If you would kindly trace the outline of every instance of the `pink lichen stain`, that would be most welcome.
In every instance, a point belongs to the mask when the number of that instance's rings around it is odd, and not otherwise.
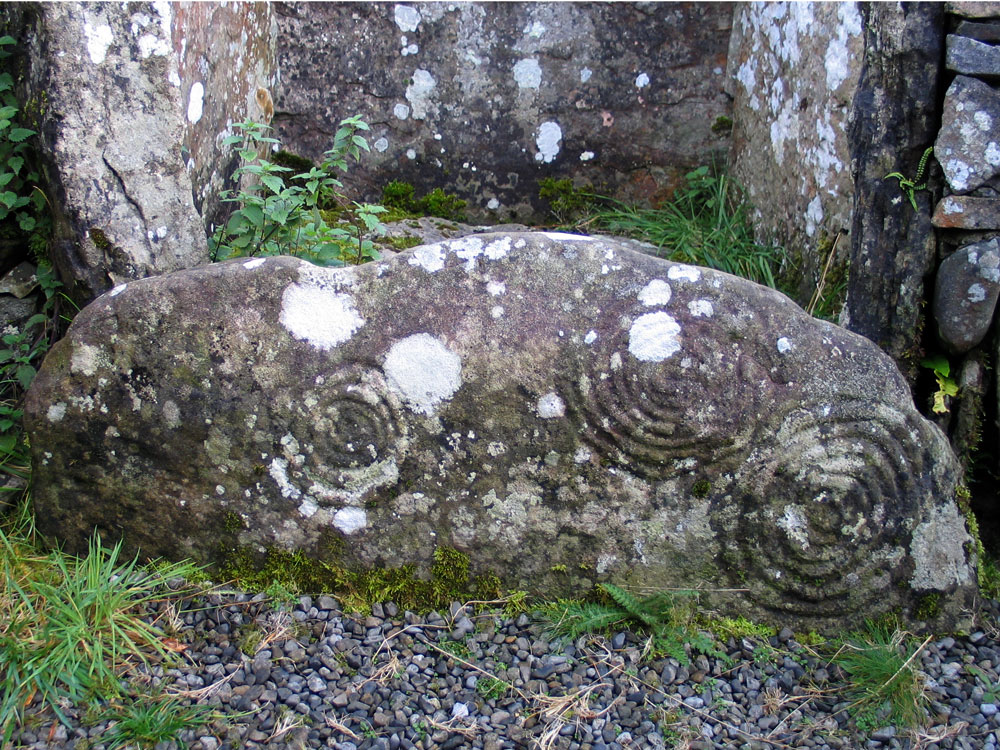
[[[614,116],[610,112],[606,111],[602,111],[601,115],[602,115],[603,122],[602,123],[603,127],[612,127],[614,123]]]

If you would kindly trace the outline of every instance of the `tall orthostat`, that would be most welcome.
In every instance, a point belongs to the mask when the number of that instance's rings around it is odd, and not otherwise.
[[[918,414],[896,366],[869,341],[804,313],[780,293],[725,274],[632,253],[617,242],[564,234],[485,234],[416,248],[387,261],[347,269],[322,269],[292,258],[244,259],[117,286],[82,312],[45,362],[26,401],[39,525],[71,550],[81,549],[94,528],[152,556],[191,556],[206,563],[283,549],[348,566],[429,565],[436,545],[468,552],[475,572],[496,572],[507,585],[554,595],[582,593],[599,580],[651,589],[696,587],[719,610],[829,631],[888,611],[933,627],[960,628],[977,589],[973,544],[955,500],[959,469],[943,434]]]

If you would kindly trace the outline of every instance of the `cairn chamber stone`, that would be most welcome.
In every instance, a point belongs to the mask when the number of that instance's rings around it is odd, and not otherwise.
[[[83,310],[44,363],[24,407],[33,455],[37,515],[43,532],[80,551],[94,529],[146,554],[218,562],[233,551],[300,550],[313,558],[357,566],[414,564],[426,572],[436,545],[467,552],[474,572],[496,572],[506,584],[548,595],[581,594],[599,580],[649,589],[698,588],[718,610],[828,631],[890,610],[941,627],[957,627],[976,589],[971,540],[954,500],[958,469],[945,437],[915,411],[906,385],[892,361],[865,339],[805,314],[782,294],[725,274],[634,253],[613,240],[544,233],[493,233],[417,247],[390,260],[353,268],[323,269],[294,258],[242,259],[120,285]]]

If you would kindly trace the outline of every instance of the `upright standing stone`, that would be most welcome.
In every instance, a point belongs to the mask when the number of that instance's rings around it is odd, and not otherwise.
[[[936,105],[944,40],[942,6],[930,3],[871,3],[863,9],[865,33],[864,65],[848,129],[855,183],[855,207],[851,237],[851,270],[843,324],[867,337],[889,353],[912,383],[916,378],[920,338],[923,325],[924,277],[932,270],[935,257],[935,240],[930,218],[932,202],[929,191],[915,192],[916,210],[895,179],[885,179],[892,171],[914,176],[925,149],[933,144],[937,129]]]

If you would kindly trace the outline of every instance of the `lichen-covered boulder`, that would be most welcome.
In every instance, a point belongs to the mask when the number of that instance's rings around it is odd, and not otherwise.
[[[94,528],[148,554],[218,561],[235,552],[293,549],[342,565],[393,566],[411,562],[426,571],[436,545],[467,552],[475,572],[495,571],[507,585],[550,594],[581,593],[598,580],[651,589],[695,587],[718,609],[825,630],[887,611],[953,628],[974,594],[976,577],[969,536],[954,499],[958,468],[944,436],[917,413],[895,365],[867,340],[808,316],[781,294],[731,276],[633,253],[615,241],[557,234],[494,233],[421,246],[387,261],[354,268],[322,269],[293,258],[244,259],[120,285],[83,310],[43,366],[26,400],[26,418],[33,454],[37,516],[43,531],[79,551]]]

